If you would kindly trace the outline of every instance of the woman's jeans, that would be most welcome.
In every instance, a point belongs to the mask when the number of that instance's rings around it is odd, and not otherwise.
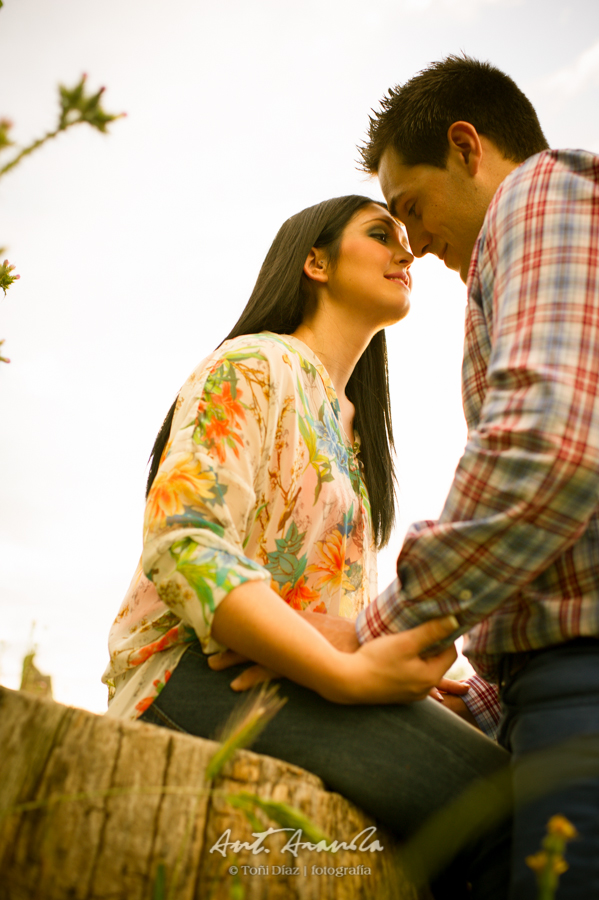
[[[432,699],[407,705],[351,706],[331,703],[314,692],[282,678],[278,692],[289,699],[252,745],[252,750],[298,765],[318,775],[329,789],[341,793],[401,837],[409,836],[435,811],[452,800],[476,779],[483,779],[507,765],[508,754]],[[190,645],[163,690],[140,719],[147,722],[207,738],[214,738],[240,699],[229,684],[246,666],[237,666],[222,672],[211,671],[197,641]],[[468,850],[468,877],[474,887],[471,898],[506,900],[509,838],[507,825]]]
[[[579,833],[579,838],[568,843],[565,855],[569,868],[560,878],[556,900],[592,900],[599,897],[599,639],[584,638],[524,656],[521,663],[516,655],[504,659],[504,682],[501,693],[503,713],[500,741],[512,754],[515,812],[512,860],[513,877],[510,900],[530,900],[536,896],[535,876],[525,862],[525,857],[539,852],[549,818],[558,814],[569,818]]]

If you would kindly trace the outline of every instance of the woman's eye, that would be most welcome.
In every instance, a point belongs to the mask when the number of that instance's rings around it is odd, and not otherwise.
[[[371,232],[371,236],[385,243],[388,241],[388,235],[386,232],[382,231],[377,231],[379,232]]]

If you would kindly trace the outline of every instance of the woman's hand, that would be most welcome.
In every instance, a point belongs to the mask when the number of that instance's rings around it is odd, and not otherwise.
[[[444,702],[445,695],[454,695],[457,697],[466,693],[469,691],[469,686],[467,683],[447,678],[442,678],[440,682],[430,691],[430,696],[439,701],[440,702]]]
[[[241,692],[249,690],[258,684],[280,678],[280,674],[262,665],[256,664],[245,670],[231,682],[230,686],[233,690]],[[212,655],[208,658],[208,665],[214,671],[222,671],[234,666],[251,661],[248,657],[230,650],[226,650]]]

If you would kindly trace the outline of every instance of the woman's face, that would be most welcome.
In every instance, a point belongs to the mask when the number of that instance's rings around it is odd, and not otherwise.
[[[410,304],[411,279],[410,266],[414,260],[404,228],[382,207],[374,203],[364,207],[355,214],[344,229],[338,259],[334,266],[328,267],[327,294],[333,302],[338,301],[348,313],[359,316],[367,326],[379,329],[397,322],[407,314]]]

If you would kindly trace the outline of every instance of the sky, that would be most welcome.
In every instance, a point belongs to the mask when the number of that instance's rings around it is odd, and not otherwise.
[[[599,150],[599,2],[590,0],[379,0],[375,5],[356,0],[170,0],[103,0],[5,0],[0,13],[0,116],[14,121],[13,139],[25,146],[57,123],[57,83],[73,86],[86,71],[90,90],[105,85],[104,106],[111,113],[127,112],[104,136],[82,125],[58,137],[0,180],[0,244],[21,278],[0,301],[0,332],[10,364],[0,366],[0,683],[18,688],[22,656],[34,641],[38,666],[53,678],[55,700],[102,713],[107,694],[99,679],[107,663],[107,635],[140,555],[146,462],[156,433],[177,391],[198,362],[223,339],[245,304],[265,254],[281,223],[300,209],[333,196],[357,192],[380,199],[379,184],[356,169],[357,146],[365,136],[369,114],[390,87],[403,82],[432,61],[460,51],[492,62],[511,75],[535,105],[550,145]],[[466,293],[458,276],[427,257],[413,265],[412,311],[388,333],[392,403],[398,455],[400,521],[378,567],[381,590],[394,576],[395,557],[410,521],[438,516],[466,439],[460,400],[460,373]]]

